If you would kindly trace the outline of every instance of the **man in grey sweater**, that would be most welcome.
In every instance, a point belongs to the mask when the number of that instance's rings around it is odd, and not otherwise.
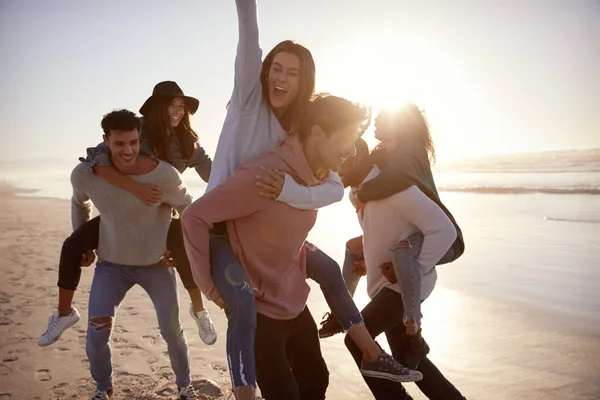
[[[109,341],[117,310],[129,289],[138,284],[148,293],[155,307],[161,334],[167,343],[169,356],[179,390],[179,399],[197,399],[191,384],[187,341],[180,324],[175,270],[166,264],[163,256],[166,252],[167,236],[173,207],[181,213],[191,202],[192,198],[182,181],[180,174],[169,164],[152,158],[139,155],[139,119],[134,113],[126,110],[118,110],[105,115],[101,123],[104,133],[104,142],[110,148],[113,165],[121,172],[137,182],[159,186],[162,196],[162,204],[147,206],[130,193],[114,186],[94,174],[87,164],[81,163],[72,171],[71,180],[73,188],[72,207],[72,221],[74,230],[92,218],[92,201],[100,215],[99,245],[97,249],[98,261],[90,291],[86,350],[90,363],[90,370],[97,387],[91,398],[95,400],[108,400],[113,393],[111,355]]]

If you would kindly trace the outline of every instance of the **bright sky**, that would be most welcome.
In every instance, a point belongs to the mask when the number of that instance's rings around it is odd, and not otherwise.
[[[310,48],[317,63],[317,89],[378,105],[413,98],[428,112],[440,160],[490,153],[570,148],[600,147],[600,2],[593,0],[463,0],[415,1],[334,0],[258,1],[261,42],[265,53],[281,40],[294,39]],[[200,98],[201,105],[192,122],[209,154],[213,155],[233,82],[233,63],[237,40],[237,24],[234,0],[132,0],[124,1],[58,0],[0,0],[0,160],[46,158],[75,159],[101,140],[100,118],[114,108],[127,108],[136,111],[160,80],[176,80],[187,94]]]

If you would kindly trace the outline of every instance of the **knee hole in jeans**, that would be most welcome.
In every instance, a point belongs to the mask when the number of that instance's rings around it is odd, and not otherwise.
[[[114,317],[94,317],[90,319],[90,327],[94,329],[94,330],[98,332],[102,331],[106,331],[110,334],[113,325]]]

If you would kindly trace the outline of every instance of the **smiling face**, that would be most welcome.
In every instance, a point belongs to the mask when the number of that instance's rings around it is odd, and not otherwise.
[[[139,131],[135,129],[130,131],[118,130],[110,130],[108,135],[104,135],[103,137],[105,145],[110,149],[112,162],[115,168],[122,172],[126,172],[136,165],[140,148]]]
[[[319,126],[313,127],[313,135],[316,140],[316,147],[323,168],[328,170],[337,171],[344,162],[350,157],[354,156],[356,152],[355,144],[360,135],[360,126],[357,122],[336,130],[327,135],[323,132]]]
[[[185,105],[183,97],[174,97],[168,107],[168,113],[170,125],[174,128],[178,126],[182,119],[185,113]]]
[[[276,54],[269,70],[268,83],[269,103],[276,113],[281,113],[294,102],[300,88],[300,83],[301,65],[299,57],[295,54],[283,51]]]

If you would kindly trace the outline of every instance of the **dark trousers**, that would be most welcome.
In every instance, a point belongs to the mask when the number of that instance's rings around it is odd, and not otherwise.
[[[329,381],[329,373],[321,352],[317,328],[311,313],[307,307],[293,320],[277,320],[269,318],[259,313],[257,317],[257,323],[255,345],[255,354],[257,378],[258,385],[265,400],[324,400]]]
[[[405,334],[406,328],[402,321],[403,315],[402,298],[400,294],[388,288],[383,288],[362,311],[362,314],[366,327],[373,338],[384,332],[387,339],[394,358],[399,359],[406,346]],[[424,376],[423,380],[416,383],[420,390],[431,400],[465,400],[461,393],[449,382],[428,358],[419,363],[418,369]],[[411,399],[401,384],[383,379],[364,377],[364,378],[376,400],[392,400]],[[361,351],[350,337],[346,336],[345,343],[359,367],[363,356]]]
[[[71,234],[64,242],[61,251],[59,266],[59,273],[58,286],[65,289],[72,290],[76,290],[80,281],[81,273],[81,258],[83,254],[90,250],[95,250],[98,245],[99,235],[100,215],[84,224]],[[196,288],[193,278],[190,265],[189,260],[185,251],[180,219],[172,219],[169,229],[167,241],[167,247],[176,263],[176,268],[186,289]]]

